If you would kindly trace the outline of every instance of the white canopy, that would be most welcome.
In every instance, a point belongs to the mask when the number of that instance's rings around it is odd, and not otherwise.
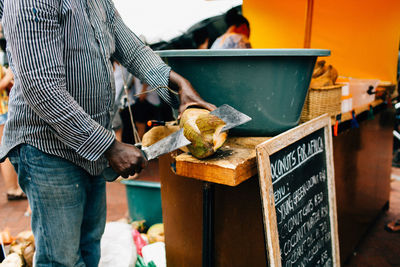
[[[209,17],[223,14],[231,8],[242,4],[242,0],[154,0],[114,0],[114,4],[125,22],[134,32],[148,43],[155,43],[161,41],[167,41],[185,32],[189,27],[198,22]]]

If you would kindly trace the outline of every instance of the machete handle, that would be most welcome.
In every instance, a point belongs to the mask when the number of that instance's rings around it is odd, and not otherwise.
[[[105,168],[101,174],[102,177],[108,182],[112,182],[116,180],[120,175],[113,170],[112,167],[108,166],[110,167]]]
[[[108,182],[112,182],[116,180],[120,175],[113,170],[112,167],[109,166],[105,168],[101,174],[102,177]],[[141,148],[141,143],[137,144],[134,145],[141,151],[142,155],[147,162],[147,158],[145,154]]]

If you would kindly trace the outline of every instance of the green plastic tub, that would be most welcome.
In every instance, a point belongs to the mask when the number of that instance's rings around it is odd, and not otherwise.
[[[146,220],[146,225],[150,227],[152,225],[156,223],[162,223],[162,213],[161,202],[160,183],[154,182],[143,181],[133,180],[122,180],[122,183],[126,185],[126,191],[128,203],[128,207],[130,216],[134,221],[141,220]]]
[[[159,55],[177,72],[189,80],[202,97],[204,99],[218,106],[227,104],[252,117],[252,121],[231,130],[231,134],[242,136],[273,136],[297,125],[299,121],[316,60],[318,56],[330,56],[330,50],[314,49],[231,49],[229,50],[172,50],[158,51]]]

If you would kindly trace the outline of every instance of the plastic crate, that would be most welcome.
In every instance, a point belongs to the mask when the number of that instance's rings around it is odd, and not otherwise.
[[[156,223],[162,223],[161,191],[160,190],[161,186],[159,182],[153,182],[134,180],[122,180],[121,182],[126,185],[126,190],[129,213],[130,216],[133,221],[146,220],[146,225],[150,226]]]

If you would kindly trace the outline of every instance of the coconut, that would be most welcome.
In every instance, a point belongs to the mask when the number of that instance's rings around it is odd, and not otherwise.
[[[327,66],[322,66],[322,67],[317,65],[314,71],[313,77],[310,83],[310,87],[313,88],[317,88],[321,87],[334,85],[338,77],[338,73],[336,69],[331,65]],[[319,74],[318,75],[318,76],[315,75]]]
[[[164,226],[162,223],[158,223],[151,226],[148,231],[147,234],[149,244],[151,244],[157,242],[163,242],[165,241],[164,232]]]
[[[33,265],[33,259],[35,251],[35,248],[34,243],[29,243],[23,250],[23,257],[25,261],[27,267],[32,267]]]
[[[326,61],[325,60],[321,60],[316,63],[313,71],[312,78],[316,78],[320,76],[321,75],[326,72],[327,68],[326,64],[325,66]]]
[[[24,266],[24,262],[21,255],[20,255],[16,253],[12,253],[8,255],[0,265],[3,267],[22,267]]]
[[[34,243],[34,236],[32,231],[27,230],[27,231],[20,232],[16,237],[15,240],[18,243],[29,242]]]
[[[193,108],[185,111],[182,115],[180,123],[180,126],[183,130],[184,135],[191,143],[188,148],[192,155],[201,159],[212,155],[223,145],[227,137],[227,132],[221,132],[226,123],[218,117],[209,113],[209,110]]]
[[[183,128],[183,124],[187,121],[191,119],[196,119],[199,115],[204,114],[208,114],[211,112],[207,110],[199,108],[187,108],[182,114],[180,120],[179,126],[182,128]]]
[[[152,128],[147,132],[143,135],[142,141],[142,145],[143,147],[147,147],[170,135],[171,134],[179,130],[179,126],[175,125],[167,125],[163,126],[157,126]]]

